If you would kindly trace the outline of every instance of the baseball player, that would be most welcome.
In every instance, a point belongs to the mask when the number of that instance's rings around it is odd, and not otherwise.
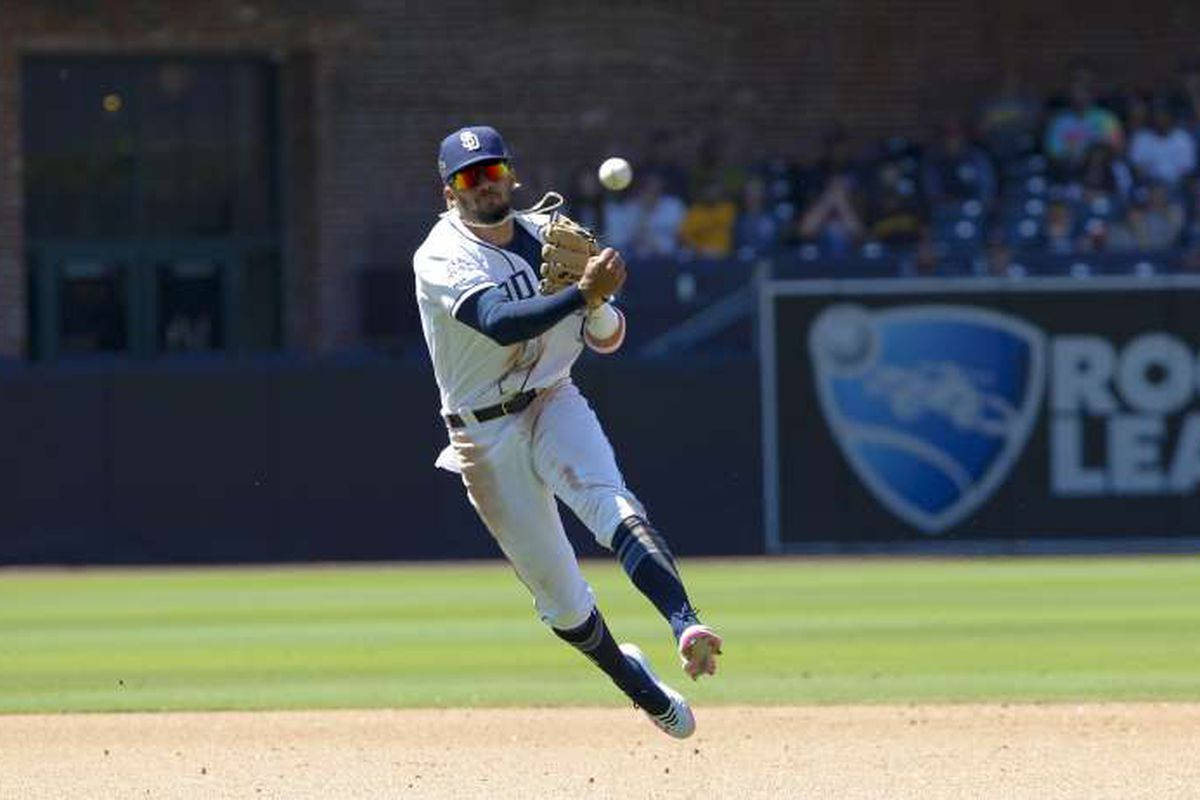
[[[686,699],[656,676],[643,652],[633,644],[616,645],[564,531],[555,500],[559,497],[586,525],[601,545],[615,552],[632,581],[669,622],[687,675],[713,674],[723,640],[697,618],[665,540],[649,523],[644,507],[624,483],[610,445],[592,409],[571,380],[571,367],[586,345],[599,352],[615,352],[624,337],[624,317],[607,302],[624,284],[626,267],[619,253],[609,247],[601,250],[589,233],[553,210],[563,199],[549,192],[533,209],[513,211],[510,196],[517,185],[508,147],[495,128],[471,125],[449,134],[441,143],[438,164],[447,208],[414,255],[415,286],[423,330],[439,390],[450,445],[437,458],[437,466],[460,474],[469,500],[531,594],[540,617],[560,637],[584,653],[664,732],[681,739],[694,732],[695,720]]]

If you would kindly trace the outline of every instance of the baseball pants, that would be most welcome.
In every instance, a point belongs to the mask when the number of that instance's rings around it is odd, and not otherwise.
[[[560,497],[587,527],[602,546],[609,547],[619,521],[633,515],[646,516],[639,500],[626,488],[611,447],[594,412],[574,384],[565,379],[542,391],[524,412],[450,431],[451,444],[438,460],[438,465],[460,473],[471,503],[534,598],[535,607],[542,620],[556,629],[571,629],[585,622],[595,605],[594,594],[581,573],[574,550],[566,536],[555,499]]]

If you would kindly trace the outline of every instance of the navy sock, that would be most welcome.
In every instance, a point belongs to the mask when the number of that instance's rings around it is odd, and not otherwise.
[[[552,628],[555,634],[578,649],[609,676],[616,685],[637,705],[651,714],[663,714],[670,705],[670,700],[654,682],[634,663],[623,654],[609,631],[598,609],[594,609],[588,619],[581,626],[566,630]]]
[[[612,540],[612,549],[633,583],[653,604],[668,622],[677,641],[688,626],[698,623],[698,612],[692,607],[668,546],[662,536],[641,517],[632,516],[625,519],[618,525]]]

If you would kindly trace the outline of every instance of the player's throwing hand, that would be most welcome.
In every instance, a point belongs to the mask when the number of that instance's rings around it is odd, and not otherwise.
[[[578,285],[590,308],[596,308],[620,290],[626,280],[626,266],[619,252],[611,248],[606,248],[597,255],[589,259]]]

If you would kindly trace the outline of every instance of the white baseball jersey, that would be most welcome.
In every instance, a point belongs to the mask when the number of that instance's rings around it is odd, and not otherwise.
[[[460,474],[470,502],[532,594],[541,619],[560,630],[576,627],[588,619],[595,601],[565,534],[555,497],[567,504],[603,546],[609,546],[618,523],[631,516],[646,516],[644,507],[623,482],[613,451],[592,409],[570,379],[570,369],[584,347],[585,310],[574,312],[537,337],[509,346],[501,345],[453,316],[468,298],[493,286],[503,286],[511,299],[532,297],[539,280],[534,266],[515,253],[488,244],[472,234],[454,214],[447,214],[436,224],[415,255],[416,291],[423,329],[441,396],[443,414],[491,406],[529,387],[541,390],[529,407],[520,412],[449,430],[450,443],[438,458],[437,465]],[[539,242],[538,227],[548,218],[538,215],[519,215],[516,221]]]
[[[454,213],[442,215],[414,256],[417,297],[422,326],[440,393],[443,414],[490,406],[528,388],[545,388],[568,376],[583,347],[584,309],[568,315],[538,337],[508,346],[501,345],[453,316],[468,298],[493,286],[501,286],[512,300],[535,296],[539,280],[537,268],[515,253],[487,243],[472,233]],[[517,215],[514,220],[540,242],[538,228],[549,219],[544,215]]]

